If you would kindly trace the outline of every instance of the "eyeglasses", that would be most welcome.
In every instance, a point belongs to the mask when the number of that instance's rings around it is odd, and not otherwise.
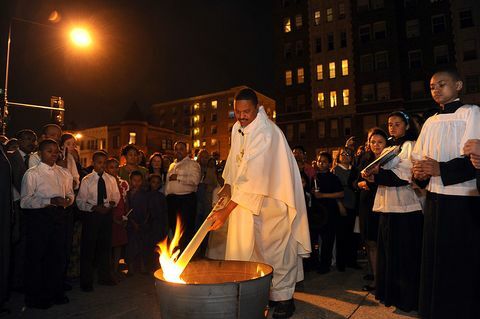
[[[348,152],[344,152],[340,153],[340,155],[345,156],[353,156]]]

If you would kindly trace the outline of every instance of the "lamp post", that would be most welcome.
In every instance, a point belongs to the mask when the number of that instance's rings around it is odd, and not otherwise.
[[[16,106],[49,110],[64,112],[65,109],[63,104],[56,107],[32,104],[13,102],[8,100],[8,86],[10,67],[10,59],[12,35],[12,22],[16,21],[34,25],[56,29],[56,27],[24,19],[13,17],[10,22],[8,35],[7,46],[6,59],[5,76],[4,91],[3,106],[1,112],[0,125],[1,123],[2,134],[5,135],[8,115],[8,106]],[[82,28],[74,28],[70,34],[72,42],[78,46],[82,47],[86,47],[90,46],[92,41],[89,32]]]

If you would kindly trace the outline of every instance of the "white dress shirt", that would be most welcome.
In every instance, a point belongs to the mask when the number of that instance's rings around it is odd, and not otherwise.
[[[165,194],[168,195],[172,194],[179,195],[183,195],[198,191],[196,190],[200,181],[201,173],[201,169],[199,164],[187,156],[180,161],[176,161],[170,165],[169,170],[167,174],[167,179],[165,189]],[[177,174],[177,180],[171,181],[169,179],[172,174]]]
[[[70,203],[73,203],[74,198],[73,185],[73,179],[69,171],[55,164],[51,166],[41,162],[39,164],[27,170],[22,180],[21,195],[20,206],[25,209],[37,209],[44,208],[50,205],[51,199],[55,197],[67,197],[70,199]]]
[[[76,202],[80,210],[88,212],[92,211],[93,207],[97,205],[98,189],[98,184],[99,176],[97,172],[93,171],[93,172],[87,175],[82,179],[79,192],[77,196]],[[110,201],[115,202],[115,206],[117,205],[120,199],[120,192],[119,192],[116,180],[114,177],[104,172],[102,176],[105,182],[107,198],[104,201],[104,205],[108,206]]]

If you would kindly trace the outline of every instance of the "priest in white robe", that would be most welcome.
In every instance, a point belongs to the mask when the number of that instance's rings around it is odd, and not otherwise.
[[[235,97],[234,109],[237,120],[232,130],[230,150],[223,175],[225,185],[220,192],[220,196],[227,196],[231,198],[226,207],[219,210],[209,218],[215,221],[211,229],[218,229],[229,218],[226,248],[226,259],[264,262],[274,267],[272,287],[270,294],[271,305],[275,307],[273,318],[288,318],[293,315],[294,309],[293,296],[296,282],[303,280],[302,257],[308,257],[311,251],[307,215],[300,174],[291,150],[282,132],[268,117],[263,107],[258,105],[257,95],[250,89],[242,89]]]

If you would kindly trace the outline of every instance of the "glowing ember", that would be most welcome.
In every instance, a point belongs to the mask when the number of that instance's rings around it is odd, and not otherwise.
[[[179,216],[177,216],[176,228],[174,236],[169,245],[168,242],[168,236],[161,242],[157,244],[158,248],[160,265],[163,272],[163,276],[166,281],[185,284],[185,282],[180,278],[181,272],[182,274],[184,268],[180,267],[176,265],[176,261],[180,253],[179,249],[174,250],[178,245],[180,239],[183,233],[183,228]]]

